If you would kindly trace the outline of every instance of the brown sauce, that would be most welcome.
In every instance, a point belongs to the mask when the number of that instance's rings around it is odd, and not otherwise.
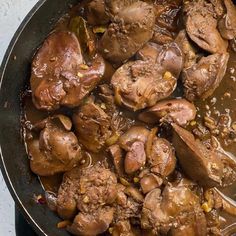
[[[215,91],[213,95],[204,101],[200,100],[195,103],[198,110],[197,114],[196,123],[204,125],[204,117],[208,116],[218,121],[222,115],[228,117],[228,122],[225,127],[229,129],[236,128],[236,53],[231,50],[227,71],[219,87]],[[29,94],[23,98],[24,120],[29,121],[33,124],[55,113],[45,112],[36,109],[32,101],[31,95]],[[48,177],[39,177],[42,185],[45,190],[56,194],[61,184],[63,175],[60,174]],[[110,160],[107,154],[104,150],[98,154],[89,154],[83,149],[83,158],[80,166],[87,165],[92,165],[105,159],[109,164]],[[233,158],[236,158],[236,137],[230,137],[229,143],[223,136],[222,138],[220,133],[215,135],[221,146],[221,148]],[[71,12],[60,20],[54,30],[66,30],[67,28],[70,17],[77,14],[78,10],[83,16],[83,8],[84,2],[82,5],[72,8]],[[221,189],[225,194],[235,200],[236,200],[236,183],[229,187]],[[138,113],[131,112],[121,108],[120,111],[124,113],[126,117],[128,117],[132,120],[132,124],[140,124],[141,122],[137,120]],[[222,224],[222,229],[236,221],[235,217],[223,212],[221,216],[225,219]],[[63,108],[55,112],[58,113],[62,113],[71,116],[71,111]],[[168,129],[163,129],[161,136],[167,137],[169,136]],[[206,142],[211,140],[209,134],[202,138]],[[177,93],[181,94],[182,92],[180,87],[177,92]],[[195,128],[190,125],[188,129],[192,130]],[[170,14],[177,14],[170,9]],[[165,15],[163,21],[168,20]],[[149,233],[145,231],[145,235],[149,235]],[[140,236],[144,234],[139,232]],[[27,138],[26,140],[26,146],[27,144]],[[93,163],[90,163],[91,159]]]

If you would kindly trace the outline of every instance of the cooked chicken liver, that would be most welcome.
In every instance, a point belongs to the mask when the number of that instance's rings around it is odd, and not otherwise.
[[[75,107],[79,105],[84,97],[96,87],[104,74],[105,70],[105,63],[102,57],[96,56],[92,62],[91,66],[86,70],[80,69],[85,66],[79,42],[75,35],[68,31],[64,31],[60,32],[54,32],[48,37],[34,58],[32,65],[31,84],[34,104],[38,109],[51,110],[55,110],[62,106]]]
[[[188,100],[193,101],[200,98],[205,99],[212,95],[215,90],[219,85],[223,78],[225,74],[229,57],[229,53],[217,54],[213,54],[206,57],[202,57],[197,63],[183,71],[183,76],[184,90],[185,96]]]
[[[184,235],[190,232],[194,232],[193,236],[194,235],[201,236],[207,235],[206,219],[202,209],[201,210],[200,201],[197,195],[195,195],[192,191],[185,187],[177,187],[167,186],[164,190],[162,195],[160,189],[155,189],[146,195],[143,207],[142,213],[141,224],[144,229],[152,229],[155,235],[162,234],[166,234],[170,233],[173,235],[178,235],[177,232],[182,230],[181,235]]]
[[[110,61],[117,63],[121,63],[125,61],[131,57],[147,42],[152,38],[155,20],[154,7],[150,4],[146,3],[142,1],[122,0],[115,0],[111,1],[105,1],[108,11],[112,15],[111,19],[111,23],[105,33],[102,37],[99,47],[101,52],[104,57]]]
[[[169,72],[167,72],[163,75],[158,64],[153,64],[148,61],[142,61],[138,60],[134,62],[129,62],[121,67],[116,72],[113,76],[111,82],[114,89],[115,93],[116,100],[118,105],[123,105],[128,108],[135,111],[148,107],[152,106],[158,101],[167,97],[172,94],[176,87],[177,81],[175,77]]]
[[[30,166],[32,171],[36,174],[43,176],[48,176],[63,172],[69,171],[76,166],[81,158],[81,148],[76,137],[74,133],[70,131],[72,127],[65,127],[64,125],[57,121],[58,117],[56,116],[45,120],[42,122],[45,126],[40,131],[33,139],[29,141],[28,147],[28,151],[30,158]],[[61,119],[66,119],[70,122],[69,118],[62,116],[61,115]]]
[[[226,13],[219,22],[218,24],[219,30],[223,38],[230,40],[231,40],[236,37],[236,8],[232,1],[230,0],[225,0],[223,1],[226,8]]]
[[[194,137],[191,133],[175,124],[173,124],[174,133],[173,144],[175,147],[178,159],[182,168],[187,175],[200,184],[204,186],[217,186],[221,185],[222,178],[223,174],[223,164],[217,152],[209,150],[198,140],[194,138]]]
[[[101,149],[105,144],[106,140],[110,137],[111,133],[110,126],[110,118],[102,109],[102,108],[97,105],[93,103],[89,103],[82,106],[74,113],[73,118],[74,123],[77,136],[81,143],[89,150],[93,152],[99,152]]]
[[[139,119],[147,123],[149,123],[154,124],[159,122],[162,123],[166,122],[169,123],[175,123],[181,126],[187,125],[190,121],[195,119],[196,114],[196,110],[195,106],[191,103],[184,99],[174,99],[170,100],[167,100],[159,102],[156,105],[145,111],[139,115]]]
[[[212,3],[210,3],[204,0],[198,0],[194,1],[186,1],[185,7],[184,9],[186,21],[185,23],[187,32],[190,38],[201,48],[211,53],[225,53],[227,50],[228,42],[222,38],[217,28],[217,19],[215,9]]]
[[[69,13],[59,21],[55,29],[48,36],[33,58],[30,84],[22,95],[24,110],[22,121],[31,170],[38,175],[45,190],[45,198],[50,209],[58,214],[62,221],[58,224],[58,228],[65,227],[69,234],[80,236],[110,235],[115,236],[217,236],[229,234],[229,230],[236,234],[235,220],[236,214],[235,200],[236,166],[236,112],[235,108],[236,94],[236,8],[230,0],[83,0],[71,9]]]

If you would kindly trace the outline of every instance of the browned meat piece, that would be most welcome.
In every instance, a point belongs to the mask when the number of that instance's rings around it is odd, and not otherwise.
[[[115,113],[117,109],[115,104],[114,93],[113,91],[108,84],[98,85],[99,91],[99,97],[104,104],[106,109],[105,110],[108,115],[111,116]]]
[[[106,204],[110,205],[115,201],[117,194],[116,186],[117,180],[115,174],[109,170],[98,164],[90,168],[82,169],[78,188],[79,193],[77,199],[77,206],[80,211],[85,212],[90,212],[96,209],[100,206],[106,205]]]
[[[126,107],[135,111],[148,107],[153,106],[156,102],[169,96],[175,90],[177,82],[176,78],[169,72],[167,72],[163,75],[160,71],[160,66],[157,64],[153,64],[148,61],[141,61],[140,60],[133,62],[129,62],[118,69],[113,76],[111,83],[114,89],[115,93],[115,97],[117,104],[122,105]]]
[[[146,194],[156,188],[158,188],[162,185],[163,181],[160,177],[150,173],[141,178],[140,183],[141,188],[143,193]]]
[[[228,52],[223,54],[214,54],[206,57],[202,57],[198,63],[190,67],[183,71],[183,76],[184,90],[185,96],[188,100],[193,101],[200,98],[205,99],[213,94],[215,90],[219,85],[225,74],[229,57]]]
[[[148,136],[150,131],[146,128],[142,126],[132,126],[130,129],[119,138],[119,144],[124,150],[129,151],[131,146],[133,143],[138,141],[139,142],[146,143]]]
[[[104,0],[93,0],[89,2],[86,7],[86,14],[88,22],[91,25],[103,25],[109,23],[109,17],[105,9],[105,5]]]
[[[81,107],[74,113],[73,118],[73,122],[75,126],[76,133],[80,142],[90,151],[95,152],[99,152],[104,146],[106,141],[110,136],[111,135],[110,124],[111,120],[109,116],[97,105],[91,102],[89,102]]]
[[[231,40],[236,37],[236,8],[232,1],[233,0],[224,0],[224,4],[226,8],[227,12],[226,13],[219,22],[218,25],[219,30],[223,38],[230,40]]]
[[[152,43],[148,42],[150,43],[145,44],[143,48],[139,50],[136,57],[141,60],[151,60],[153,64],[154,63],[157,63],[161,72],[163,73],[167,71],[168,71],[173,74],[174,77],[178,78],[183,67],[184,56],[181,49],[178,44],[174,42],[172,43],[166,44],[162,46]]]
[[[204,0],[199,0],[195,1],[188,1],[186,2],[184,11],[186,16],[186,30],[189,36],[198,46],[207,51],[211,53],[223,53],[227,51],[228,44],[227,41],[223,40],[217,28],[217,13],[215,12],[215,8],[213,4],[208,2]]]
[[[141,225],[143,229],[151,229],[155,235],[163,234],[166,235],[169,233],[172,235],[186,235],[205,236],[207,235],[206,221],[205,216],[201,208],[200,202],[198,196],[194,194],[191,190],[185,187],[177,187],[167,186],[161,196],[161,192],[159,189],[155,189],[146,195],[143,207],[141,221]],[[194,233],[189,235],[188,232]],[[181,231],[181,234],[177,231]]]
[[[66,220],[71,219],[76,215],[78,211],[77,208],[77,193],[79,185],[78,186],[79,182],[81,169],[77,167],[68,172],[65,173],[63,177],[63,181],[60,187],[58,192],[57,205],[57,212],[60,217]]]
[[[113,91],[108,84],[104,84],[99,86],[99,97],[98,101],[101,107],[105,111],[107,115],[111,117],[111,122],[110,126],[113,133],[111,137],[107,141],[107,145],[109,146],[115,144],[114,140],[118,139],[121,134],[129,129],[133,123],[133,119],[128,117],[124,115],[126,113],[121,112],[115,103],[114,93]]]
[[[163,73],[167,71],[171,73],[175,78],[178,78],[180,74],[183,67],[184,59],[183,53],[182,52],[179,46],[174,42],[172,43],[163,45],[160,50],[156,61],[157,65],[161,68],[162,72]]]
[[[162,138],[154,137],[151,142],[150,150],[148,150],[149,148],[147,144],[147,150],[146,148],[147,154],[147,162],[148,162],[152,172],[162,176],[163,177],[165,177],[169,175],[174,171],[176,163],[176,160],[174,150],[172,146],[167,140]]]
[[[82,169],[77,168],[65,174],[61,185],[58,193],[57,208],[58,213],[61,217],[65,219],[69,219],[73,217],[75,213],[79,210],[83,213],[99,214],[95,212],[101,207],[109,206],[116,200],[117,194],[117,188],[116,190],[117,180],[115,174],[100,164],[96,164],[95,166],[91,166],[87,168]]]
[[[209,1],[212,5],[214,9],[214,17],[218,19],[222,18],[223,15],[225,10],[223,5],[223,1],[221,0],[209,0],[208,3]]]
[[[140,168],[144,166],[146,162],[146,156],[144,143],[140,141],[135,141],[131,146],[129,150],[126,155],[124,163],[125,171],[127,174],[131,174],[139,170],[140,170]]]
[[[138,51],[136,55],[136,59],[141,60],[150,60],[155,63],[162,47],[162,46],[159,45],[154,43],[149,42],[147,43]]]
[[[112,236],[135,236],[135,234],[132,230],[132,228],[130,223],[127,219],[127,221],[121,221],[115,224],[115,226],[113,228],[112,232]]]
[[[123,105],[135,111],[141,109],[154,105],[158,101],[168,97],[175,90],[176,86],[177,80],[183,67],[183,60],[184,60],[182,52],[176,43],[167,44],[162,46],[148,43],[138,52],[137,56],[140,60],[129,62],[120,67],[113,76],[111,82],[115,92],[115,100],[118,105]]]
[[[152,42],[159,44],[163,44],[172,42],[174,39],[174,34],[170,32],[166,29],[161,27],[156,24],[154,27],[154,33],[152,38],[151,41]]]
[[[182,128],[175,124],[172,124],[174,130],[173,143],[174,147],[175,147],[178,159],[183,170],[188,176],[198,183],[203,186],[216,186],[221,184],[223,173],[223,169],[224,167],[221,161],[220,155],[216,152],[212,150],[208,150],[200,141],[195,139],[193,135],[188,131]]]
[[[142,1],[124,0],[106,0],[105,4],[108,10],[112,16],[111,19],[111,23],[101,39],[99,47],[102,54],[106,59],[115,63],[120,63],[125,61],[131,57],[151,38],[153,34],[153,30],[155,22],[155,15],[153,6],[149,4]]]
[[[159,102],[154,106],[147,110],[143,112],[139,115],[139,119],[147,123],[149,123],[154,124],[158,122],[162,123],[164,122],[171,123],[175,123],[179,125],[183,126],[187,125],[189,121],[194,120],[196,115],[196,110],[195,105],[191,103],[184,99],[171,99],[173,100],[168,100]]]
[[[85,70],[80,66],[84,64],[79,42],[74,34],[66,31],[54,32],[48,37],[34,58],[32,65],[31,84],[34,104],[38,109],[51,110],[57,109],[61,106],[75,107],[79,105],[85,96],[94,89],[105,73],[105,61],[99,56],[97,56],[93,59],[91,67]]]
[[[110,146],[109,149],[108,149],[111,155],[115,170],[118,175],[119,176],[123,176],[124,174],[124,161],[123,154],[122,150],[118,144],[117,144]]]
[[[49,176],[53,175],[57,173],[65,172],[70,170],[78,164],[78,162],[81,158],[81,149],[78,143],[78,141],[74,133],[70,131],[72,126],[70,119],[66,117],[61,115],[56,115],[58,116],[51,117],[41,122],[35,126],[42,126],[39,131],[41,131],[39,137],[36,134],[33,139],[28,141],[28,153],[30,157],[30,166],[32,171],[37,174],[41,176]],[[66,120],[67,124],[62,122]]]
[[[118,184],[117,187],[118,194],[117,195],[116,203],[115,222],[123,221],[127,220],[131,218],[135,218],[139,219],[142,207],[143,198],[140,192],[136,189],[133,191],[120,184]]]
[[[195,64],[198,57],[197,50],[190,41],[190,40],[186,32],[186,30],[181,30],[175,40],[175,41],[182,51],[184,58],[184,64],[183,68],[185,69],[190,67],[194,65]]]
[[[155,25],[153,39],[152,37],[151,41],[159,44],[164,44],[169,43],[173,41],[176,33],[178,30],[178,25],[179,21],[178,19],[179,13],[181,9],[182,1],[175,1],[169,0],[161,1],[163,0],[159,1],[155,1],[154,5],[155,7],[156,19],[156,23]]]
[[[95,236],[105,232],[109,227],[109,226],[112,222],[114,213],[114,209],[110,207],[102,207],[104,208],[100,208],[95,212],[91,214],[85,213],[79,213],[75,218],[72,225],[68,227],[67,226],[68,231],[72,233],[74,235],[76,235],[81,236],[79,235],[88,236]]]

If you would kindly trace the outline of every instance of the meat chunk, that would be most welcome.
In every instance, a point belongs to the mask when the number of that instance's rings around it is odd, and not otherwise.
[[[160,52],[161,48],[161,46],[157,44],[149,42],[147,43],[137,52],[136,57],[137,60],[149,60],[155,63]]]
[[[81,169],[77,167],[65,173],[63,177],[63,180],[58,192],[57,205],[57,212],[60,217],[66,220],[73,219],[77,213],[78,212],[77,205],[77,195],[79,179],[80,179]]]
[[[140,183],[141,188],[143,193],[146,194],[154,189],[158,188],[162,185],[163,181],[160,177],[151,173],[146,174],[145,176],[141,178]]]
[[[198,53],[197,49],[191,42],[186,32],[186,30],[181,30],[175,40],[175,41],[180,48],[183,54],[184,58],[184,64],[183,68],[185,69],[190,67],[196,64],[196,60],[198,59]]]
[[[145,44],[143,48],[139,50],[136,56],[137,59],[142,60],[149,60],[153,63],[157,63],[161,72],[163,73],[167,71],[168,71],[174,75],[174,77],[178,78],[183,67],[184,56],[181,48],[178,44],[174,42],[161,46],[154,43],[150,43]]]
[[[101,39],[99,47],[102,54],[106,59],[115,63],[121,63],[125,61],[131,57],[151,38],[153,34],[153,30],[155,22],[155,16],[154,9],[152,5],[142,1],[124,0],[117,0],[113,1],[107,0],[105,3],[107,9],[111,16],[111,23]]]
[[[35,135],[33,139],[28,141],[28,151],[30,158],[30,166],[32,171],[36,174],[43,176],[50,176],[59,173],[65,172],[70,170],[77,165],[81,157],[81,149],[78,143],[78,141],[74,133],[69,130],[71,130],[71,122],[69,118],[68,118],[61,115],[57,116],[51,117],[40,123],[45,125],[41,127],[40,131],[40,135]],[[70,124],[62,123],[63,119],[70,123]]]
[[[174,150],[170,143],[165,139],[161,138],[159,138],[155,136],[151,141],[150,150],[149,149],[149,144],[147,144],[147,150],[146,148],[147,154],[147,161],[150,167],[151,171],[152,172],[157,174],[163,177],[165,177],[169,175],[174,171],[176,163],[176,160]]]
[[[51,34],[45,41],[34,58],[32,65],[32,70],[30,83],[33,95],[33,101],[37,109],[52,110],[56,110],[61,106],[74,107],[78,106],[86,95],[94,89],[103,76],[105,69],[105,64],[103,59],[99,56],[95,57],[92,62],[92,66],[85,70],[80,67],[85,64],[84,63],[79,42],[75,35],[73,33],[65,31],[59,31]]]
[[[223,169],[224,167],[221,161],[221,159],[217,152],[212,150],[208,150],[200,141],[195,139],[193,135],[188,131],[182,128],[175,124],[172,124],[174,130],[173,143],[174,147],[175,147],[178,159],[183,170],[187,175],[195,181],[197,181],[200,185],[205,186],[216,186],[221,184],[223,173]]]
[[[138,219],[140,218],[141,208],[142,210],[142,204],[143,198],[141,194],[137,189],[134,191],[130,191],[130,189],[128,189],[124,186],[120,184],[118,184],[117,187],[118,194],[117,195],[116,202],[115,221],[116,222],[125,221],[131,218]],[[134,192],[136,192],[137,193],[135,195]],[[141,198],[141,202],[140,199],[140,197]],[[137,192],[139,193],[138,195]]]
[[[159,66],[162,72],[163,73],[167,71],[171,73],[175,78],[178,78],[180,74],[183,67],[184,60],[184,56],[179,46],[174,42],[172,43],[166,44],[161,47],[159,51],[159,53],[156,60],[157,65]]]
[[[215,12],[215,8],[213,4],[208,2],[204,0],[198,0],[196,1],[188,1],[186,2],[184,11],[186,16],[186,30],[190,38],[201,48],[211,53],[223,53],[227,51],[228,44],[227,41],[223,40],[217,28],[217,13]]]
[[[82,169],[76,168],[68,172],[64,175],[63,180],[58,193],[57,208],[58,213],[61,217],[65,219],[69,219],[73,217],[78,210],[86,215],[80,216],[84,219],[87,219],[88,215],[86,214],[91,214],[91,218],[93,214],[98,215],[101,207],[110,206],[116,199],[117,195],[117,191],[116,186],[117,182],[116,175],[99,163],[94,166]]]
[[[169,43],[173,41],[176,33],[178,30],[178,22],[179,24],[178,17],[181,9],[182,1],[176,1],[166,0],[164,1],[154,1],[155,10],[156,16],[156,23],[155,25],[153,39],[152,37],[151,41],[159,44],[164,44]]]
[[[109,23],[109,17],[105,9],[105,4],[104,0],[93,0],[89,2],[86,7],[86,14],[88,22],[91,25],[103,25]]]
[[[110,136],[111,135],[110,124],[111,120],[109,116],[104,112],[102,108],[92,102],[89,102],[81,107],[76,111],[75,112],[73,116],[73,120],[75,127],[76,133],[80,142],[90,151],[95,152],[99,152],[104,146],[106,141]]]
[[[115,93],[116,102],[120,105],[124,105],[126,107],[135,111],[149,107],[154,105],[158,101],[167,97],[175,90],[177,82],[176,78],[169,72],[167,72],[163,75],[160,71],[158,64],[153,64],[148,61],[141,61],[139,60],[134,62],[129,62],[118,69],[113,76],[111,83],[114,89]]]
[[[150,131],[146,128],[142,126],[132,126],[130,129],[119,138],[119,144],[124,150],[129,151],[131,146],[133,143],[138,141],[139,142],[146,143],[148,136]]]
[[[183,67],[183,55],[181,50],[176,43],[173,43],[160,46],[153,44],[148,44],[138,52],[137,57],[141,59],[136,61],[126,63],[117,70],[113,76],[111,82],[115,92],[115,97],[117,103],[135,111],[154,105],[158,101],[168,97],[175,89],[177,80]]]
[[[169,233],[172,235],[179,235],[175,231],[180,231],[183,233],[180,235],[187,235],[188,232],[195,233],[190,235],[202,236],[207,235],[206,220],[203,212],[201,208],[200,202],[198,196],[194,194],[191,190],[185,187],[179,187],[167,186],[161,196],[161,192],[159,189],[155,189],[146,195],[142,211],[141,224],[142,228],[147,229],[151,229],[155,235],[162,234],[166,235]]]
[[[225,0],[223,1],[227,11],[226,13],[219,22],[218,25],[219,30],[223,38],[230,40],[231,40],[236,37],[236,8],[232,1],[230,0]]]
[[[144,143],[140,141],[137,141],[133,143],[130,148],[126,155],[124,163],[125,171],[127,174],[131,174],[137,171],[146,164],[146,156]]]
[[[79,190],[77,201],[77,206],[80,211],[85,212],[90,212],[96,209],[100,206],[108,205],[112,204],[115,200],[117,195],[117,191],[116,187],[117,181],[115,174],[109,170],[98,164],[94,166],[83,170],[81,172],[80,180],[78,186],[79,187],[78,192]]]
[[[68,227],[67,226],[68,231],[72,233],[74,235],[76,235],[81,236],[79,235],[88,236],[95,236],[103,233],[108,229],[110,224],[111,224],[113,219],[114,209],[111,207],[104,207],[97,210],[97,211],[92,214],[84,213],[79,213],[75,218],[72,225]]]
[[[196,115],[196,110],[195,105],[191,103],[184,99],[171,99],[173,100],[168,100],[159,102],[154,106],[147,110],[143,112],[139,115],[139,119],[147,123],[149,123],[154,124],[158,122],[162,123],[164,122],[171,123],[175,123],[181,126],[183,126],[187,125],[189,121],[194,120]]]
[[[185,96],[188,100],[193,101],[200,98],[205,99],[213,94],[215,90],[219,85],[225,74],[229,57],[228,52],[223,54],[214,54],[206,57],[202,57],[198,63],[190,67],[183,71],[183,76],[184,90]]]

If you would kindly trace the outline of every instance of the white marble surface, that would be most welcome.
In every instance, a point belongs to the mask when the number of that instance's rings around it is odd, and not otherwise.
[[[38,0],[0,0],[0,64],[1,64],[4,54],[7,48],[14,33],[20,24],[23,19]],[[15,222],[14,213],[14,204],[9,192],[7,188],[0,172],[0,236],[15,236],[15,231],[14,220]]]

